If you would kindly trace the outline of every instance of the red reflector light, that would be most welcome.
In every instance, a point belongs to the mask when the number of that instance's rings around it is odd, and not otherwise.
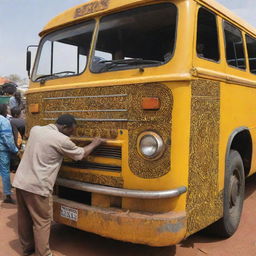
[[[39,104],[29,104],[28,108],[30,113],[35,114],[35,113],[39,113]]]
[[[156,110],[160,109],[160,102],[159,98],[151,97],[146,97],[142,98],[142,105],[141,103],[142,109],[147,110]]]
[[[28,107],[28,109],[31,114],[35,114],[39,113],[39,104],[29,104]]]

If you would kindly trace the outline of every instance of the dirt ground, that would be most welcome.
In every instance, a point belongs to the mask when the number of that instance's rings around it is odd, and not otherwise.
[[[175,246],[157,248],[141,245],[131,244],[104,238],[96,235],[74,229],[58,224],[53,224],[52,229],[50,243],[52,249],[56,251],[58,256],[147,256],[203,256],[207,255],[216,256],[256,256],[256,177],[255,175],[247,180],[246,189],[246,196],[241,223],[237,232],[232,238],[225,240],[207,237],[205,235],[198,233],[192,236]],[[21,252],[17,234],[16,206],[1,203],[0,208],[0,256],[16,256],[21,255]]]

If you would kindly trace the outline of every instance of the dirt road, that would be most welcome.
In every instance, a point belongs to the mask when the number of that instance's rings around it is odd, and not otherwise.
[[[56,250],[60,256],[149,256],[204,256],[208,255],[215,256],[256,256],[256,176],[252,176],[247,182],[246,189],[246,196],[241,223],[238,232],[231,238],[226,240],[222,240],[206,237],[201,234],[196,234],[190,237],[177,246],[172,246],[159,248],[155,248],[147,246],[131,244],[104,238],[96,235],[77,230],[58,224],[54,224],[52,228],[51,239],[51,245],[52,249]],[[17,235],[16,206],[5,204],[1,204],[0,213],[0,256],[16,256],[21,255],[21,252]]]

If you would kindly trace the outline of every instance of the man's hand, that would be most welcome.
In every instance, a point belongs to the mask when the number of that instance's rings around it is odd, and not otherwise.
[[[84,158],[85,158],[97,147],[103,143],[106,142],[106,139],[102,139],[102,138],[97,137],[95,138],[94,138],[92,142],[88,145],[84,147]]]
[[[95,138],[94,138],[92,142],[90,143],[94,145],[94,147],[97,147],[103,143],[107,142],[106,141],[106,139],[102,139],[102,138],[97,137]]]

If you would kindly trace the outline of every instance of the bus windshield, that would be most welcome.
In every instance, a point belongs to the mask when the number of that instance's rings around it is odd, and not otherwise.
[[[100,22],[98,38],[97,39],[94,55],[91,66],[91,71],[95,73],[143,67],[158,65],[162,65],[170,60],[173,54],[174,50],[177,22],[177,9],[175,5],[170,3],[161,4],[146,6],[110,15],[102,18]]]
[[[90,22],[85,22],[76,26],[74,26],[52,33],[47,36],[42,40],[35,65],[34,71],[32,77],[32,81],[38,81],[70,76],[81,74],[85,69],[87,65],[88,56],[90,49],[93,31],[95,26],[95,21],[88,21]]]

